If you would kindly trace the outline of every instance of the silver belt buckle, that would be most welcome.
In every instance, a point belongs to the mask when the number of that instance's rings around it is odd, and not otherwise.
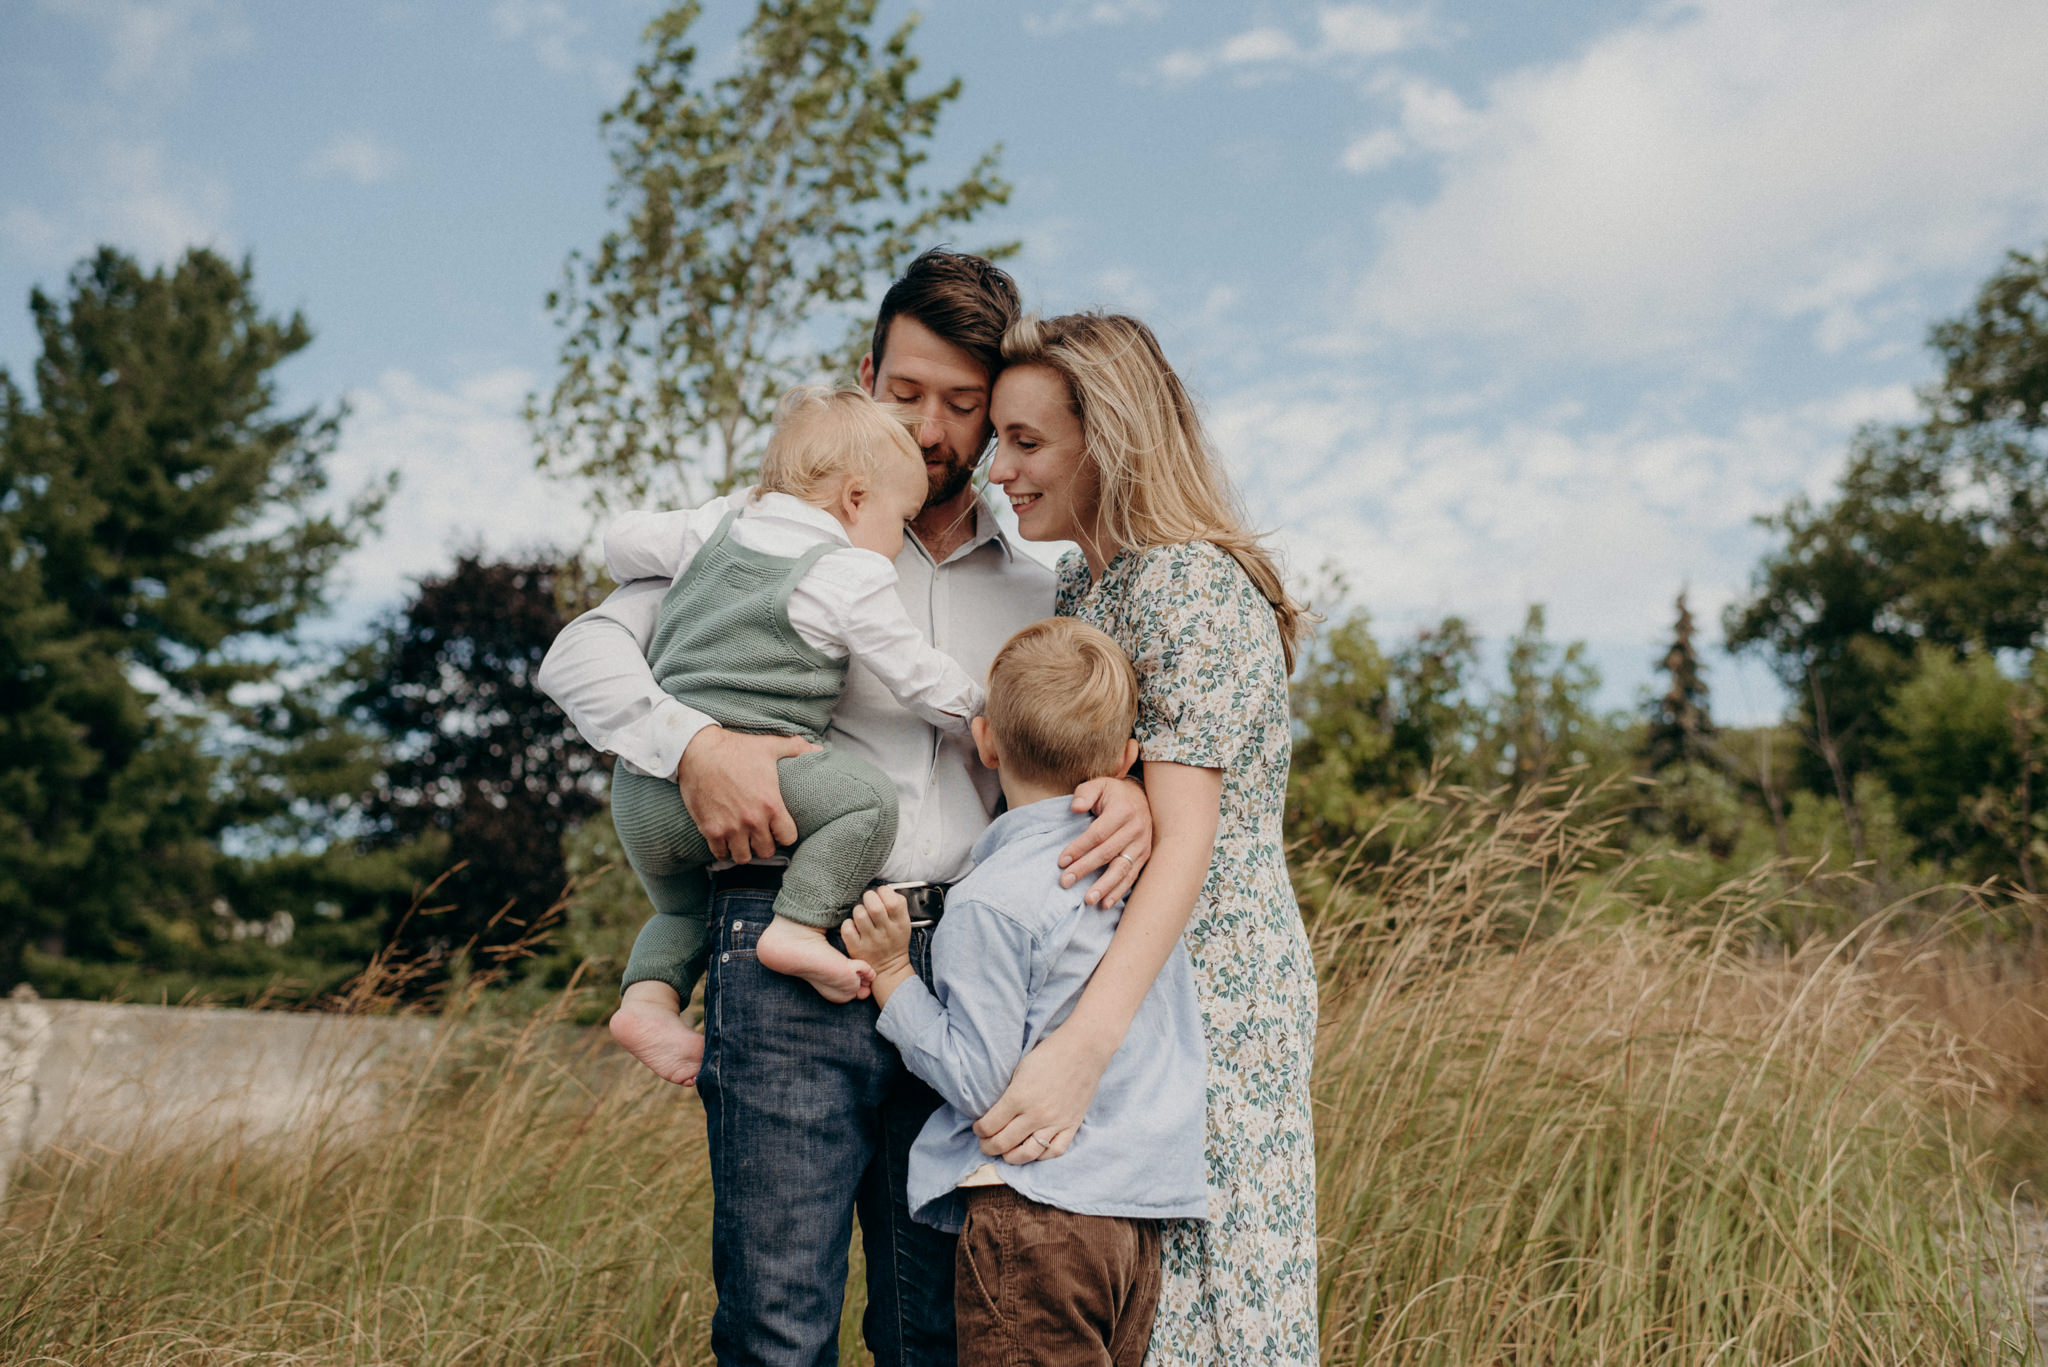
[[[882,884],[881,890],[895,891],[904,896],[912,915],[910,925],[914,928],[925,928],[934,925],[937,918],[929,916],[920,917],[919,913],[928,910],[928,900],[932,897],[943,898],[943,887],[925,880]]]

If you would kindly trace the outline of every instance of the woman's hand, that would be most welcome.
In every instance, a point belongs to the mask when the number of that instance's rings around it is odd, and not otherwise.
[[[1073,1140],[1089,1108],[1109,1058],[1091,1048],[1083,1033],[1057,1028],[1023,1057],[997,1103],[974,1124],[983,1154],[1020,1165],[1063,1154]]]
[[[1102,1077],[1142,1001],[1173,950],[1193,910],[1214,852],[1222,789],[1221,770],[1162,762],[1148,763],[1146,793],[1159,835],[1149,874],[1131,898],[1110,945],[1068,1019],[1023,1057],[1004,1092],[974,1126],[984,1153],[1018,1164],[1063,1154],[1080,1126]]]
[[[1153,843],[1153,817],[1144,788],[1126,777],[1090,779],[1075,790],[1071,811],[1095,813],[1097,819],[1060,854],[1061,887],[1071,887],[1091,872],[1101,871],[1083,900],[1093,906],[1113,906],[1128,894],[1151,855]]]

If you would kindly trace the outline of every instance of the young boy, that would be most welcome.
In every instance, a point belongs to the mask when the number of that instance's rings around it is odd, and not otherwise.
[[[627,514],[606,534],[607,569],[620,583],[662,570],[675,574],[647,654],[656,679],[667,692],[731,729],[801,736],[817,744],[844,687],[849,661],[858,659],[908,708],[940,727],[962,733],[982,705],[981,691],[957,664],[927,644],[896,595],[895,557],[929,490],[921,451],[904,426],[861,390],[802,387],[784,396],[753,495],[734,508],[679,515]],[[898,817],[896,786],[870,763],[841,751],[822,749],[780,762],[780,789],[800,835],[757,950],[762,965],[806,980],[831,1002],[866,995],[870,969],[835,949],[826,938],[870,883],[894,843]],[[612,815],[623,847],[657,911],[636,938],[611,1032],[641,1061],[669,1081],[688,1084],[697,1073],[704,1042],[681,1018],[706,946],[712,854],[672,782],[620,770],[613,778]]]
[[[1129,661],[1106,634],[1073,618],[1051,618],[1023,629],[1006,642],[989,671],[987,713],[971,724],[981,761],[998,773],[1008,806],[976,843],[974,870],[951,890],[932,938],[929,990],[908,963],[911,918],[902,898],[890,890],[869,891],[842,929],[848,951],[871,964],[879,1030],[946,1103],[928,1120],[911,1151],[907,1195],[916,1219],[959,1234],[954,1285],[961,1362],[1112,1363],[1137,1367],[1144,1357],[1162,1281],[1159,1219],[1205,1217],[1205,1046],[1189,960],[1178,946],[1143,1002],[1069,1149],[1058,1158],[1014,1166],[985,1161],[971,1125],[999,1098],[1022,1055],[1067,1016],[1109,944],[1120,917],[1059,886],[1056,855],[1089,821],[1071,810],[1072,789],[1092,776],[1124,772],[1136,758],[1137,679]]]

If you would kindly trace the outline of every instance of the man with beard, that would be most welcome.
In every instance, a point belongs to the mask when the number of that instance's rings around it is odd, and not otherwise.
[[[781,880],[775,852],[797,837],[776,785],[776,763],[813,748],[802,740],[727,731],[668,695],[655,681],[645,654],[668,581],[636,580],[564,629],[543,664],[539,684],[562,706],[585,739],[639,773],[675,778],[690,815],[724,866],[715,869],[705,988],[705,1050],[696,1085],[704,1100],[713,1180],[714,1354],[722,1367],[805,1367],[834,1358],[853,1215],[858,1209],[867,1267],[866,1342],[879,1367],[954,1363],[953,1238],[910,1219],[905,1188],[909,1149],[938,1100],[876,1032],[870,1002],[830,1003],[802,981],[763,969],[754,955]],[[884,296],[859,382],[876,399],[914,411],[931,493],[895,561],[900,598],[925,637],[979,678],[1014,630],[1050,615],[1055,581],[1047,569],[1013,548],[971,476],[992,435],[988,407],[1004,331],[1019,314],[1015,283],[983,258],[936,249],[922,254]],[[967,740],[945,735],[899,705],[879,681],[854,663],[827,734],[832,743],[873,763],[896,783],[899,831],[881,881],[925,885],[926,917],[942,911],[943,888],[969,870],[973,843],[998,809],[1000,787]],[[1069,850],[1069,879],[1098,874],[1089,899],[1112,903],[1130,888],[1151,849],[1150,816],[1141,790],[1125,779],[1086,784],[1075,799],[1099,815]],[[927,924],[912,945],[913,963],[926,964]]]

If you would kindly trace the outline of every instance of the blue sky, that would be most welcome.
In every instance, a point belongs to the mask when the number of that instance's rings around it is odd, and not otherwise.
[[[1141,313],[1198,390],[1252,508],[1304,574],[1334,563],[1389,636],[1456,610],[1497,640],[1534,600],[1549,604],[1553,632],[1590,641],[1617,706],[1644,685],[1682,583],[1708,621],[1742,591],[1768,539],[1750,521],[1801,490],[1824,494],[1859,423],[1904,418],[1931,365],[1921,345],[1929,321],[1960,308],[2007,247],[2038,247],[2048,228],[2048,13],[2034,0],[1704,0],[1689,4],[1192,4],[1169,0],[933,0],[916,43],[930,79],[964,78],[935,150],[934,173],[956,172],[997,141],[1016,195],[960,243],[1022,239],[1014,270],[1036,307],[1112,306]],[[558,340],[541,304],[567,253],[603,232],[608,171],[596,118],[625,88],[652,5],[641,0],[261,3],[257,0],[10,0],[0,18],[0,362],[24,378],[34,352],[25,298],[102,240],[156,262],[195,242],[253,256],[263,298],[306,313],[319,339],[284,375],[295,403],[348,398],[354,410],[335,466],[344,485],[397,466],[405,482],[382,539],[352,559],[342,622],[360,622],[464,542],[575,544],[587,534],[576,493],[534,475],[519,402],[548,381]],[[1760,717],[1778,702],[1762,670],[1721,660],[1714,675],[1724,716]],[[749,6],[710,3],[699,32],[710,61],[724,60]]]

